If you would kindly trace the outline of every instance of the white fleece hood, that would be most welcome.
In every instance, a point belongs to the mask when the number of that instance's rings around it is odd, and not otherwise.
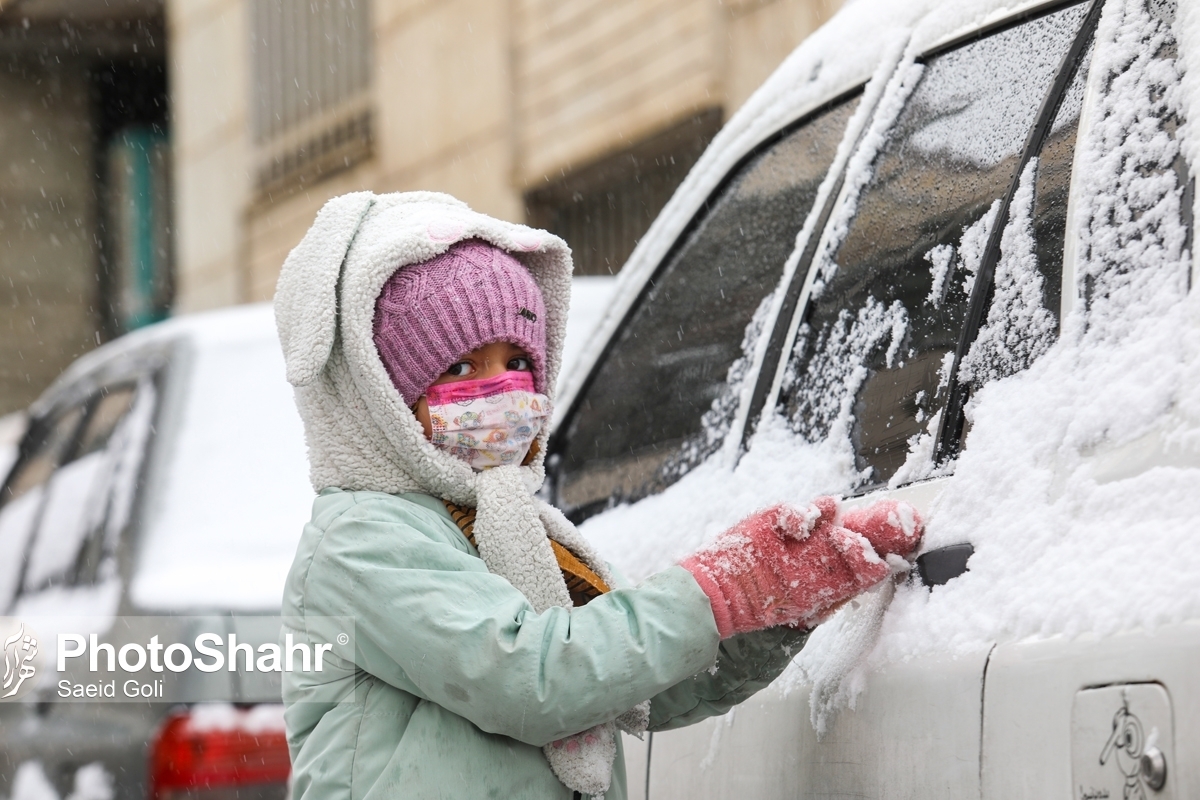
[[[330,487],[397,493],[411,491],[430,493],[463,505],[477,506],[477,474],[464,462],[434,447],[392,384],[372,339],[375,300],[395,270],[433,258],[459,241],[477,237],[513,254],[530,272],[541,291],[545,305],[546,357],[544,382],[550,401],[560,364],[570,296],[571,257],[568,246],[555,235],[480,215],[449,195],[423,192],[379,195],[363,191],[331,199],[319,213],[311,229],[286,260],[276,289],[275,312],[290,381],[305,425],[314,490]],[[526,485],[535,490],[544,479],[545,430],[539,437],[539,452],[530,465],[518,468]]]
[[[570,596],[547,536],[574,552],[610,586],[615,585],[607,565],[560,512],[532,496],[543,483],[547,430],[539,433],[537,454],[527,466],[503,466],[476,473],[466,462],[434,447],[390,380],[373,340],[375,301],[393,272],[443,253],[458,241],[477,238],[509,252],[528,269],[542,293],[545,309],[546,348],[544,385],[552,403],[561,358],[570,296],[572,264],[567,243],[549,233],[483,216],[448,195],[424,192],[377,195],[361,191],[334,198],[323,207],[306,236],[286,259],[278,282],[274,306],[287,372],[306,431],[312,485],[317,492],[326,487],[391,493],[420,492],[477,509],[474,533],[480,554],[489,570],[512,582],[539,614],[552,606],[572,607]],[[543,749],[557,777],[570,788],[598,796],[608,789],[615,750],[615,729],[610,723],[581,733],[573,746]],[[648,718],[648,703],[622,716],[622,728],[644,731]]]

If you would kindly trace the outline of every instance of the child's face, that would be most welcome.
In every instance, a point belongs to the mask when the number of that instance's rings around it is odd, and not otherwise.
[[[532,371],[532,360],[524,349],[509,342],[496,342],[484,345],[465,354],[461,359],[450,366],[432,385],[436,385],[469,380],[480,380],[495,377],[509,371]],[[414,414],[423,427],[426,438],[431,438],[432,430],[426,397],[422,395],[413,408]]]

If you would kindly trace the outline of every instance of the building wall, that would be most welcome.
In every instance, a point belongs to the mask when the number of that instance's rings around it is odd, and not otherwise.
[[[727,118],[803,38],[833,13],[840,0],[402,0],[370,0],[374,45],[373,155],[348,169],[280,196],[256,197],[253,184],[255,149],[248,131],[247,109],[253,100],[249,63],[248,0],[168,0],[168,22],[176,151],[178,311],[187,311],[271,298],[281,263],[329,196],[364,188],[380,192],[424,189],[450,192],[482,212],[523,221],[525,193],[631,147],[702,112],[718,108]]]
[[[93,157],[89,107],[89,84],[84,65],[20,60],[0,64],[0,229],[0,416],[28,405],[73,359],[98,344],[100,334],[94,230]]]
[[[518,120],[518,180],[528,186],[563,169],[580,166],[628,146],[707,107],[723,105],[721,90],[720,5],[707,0],[517,0],[514,58],[517,70],[516,109]]]
[[[176,201],[176,310],[184,312],[245,302],[248,296],[244,252],[244,224],[251,183],[250,176],[248,114],[249,91],[248,59],[250,47],[245,0],[167,0],[168,45]]]

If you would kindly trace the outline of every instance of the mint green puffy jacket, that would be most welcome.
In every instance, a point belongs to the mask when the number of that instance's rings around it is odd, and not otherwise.
[[[548,742],[611,720],[642,700],[651,699],[651,731],[671,729],[723,713],[775,679],[802,643],[803,633],[773,629],[720,642],[707,599],[688,572],[677,566],[650,577],[636,588],[618,589],[576,609],[553,608],[539,615],[508,581],[489,572],[438,499],[418,494],[396,495],[326,489],[318,495],[286,584],[283,612],[295,641],[306,641],[305,617],[354,617],[355,661],[327,657],[323,673],[283,673],[283,692],[296,800],[340,800],[352,798],[571,798],[572,792],[555,778],[540,748]],[[619,753],[607,800],[626,798],[624,763]]]

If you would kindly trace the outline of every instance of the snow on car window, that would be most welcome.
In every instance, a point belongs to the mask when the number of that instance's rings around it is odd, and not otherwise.
[[[0,511],[0,551],[7,556],[0,560],[0,613],[4,612],[15,597],[24,560],[23,556],[39,510],[44,492],[44,486],[36,486],[16,499],[6,503]]]
[[[719,448],[737,407],[738,383],[745,377],[746,367],[737,365],[764,322],[755,318],[776,286],[857,103],[856,96],[800,125],[741,166],[712,200],[652,281],[618,334],[582,395],[553,452],[557,473],[557,502],[567,511],[583,517],[614,501],[633,500],[664,488]]]
[[[1002,233],[1000,255],[994,273],[994,292],[986,321],[960,364],[959,379],[978,384],[1007,376],[1025,368],[1049,347],[1056,331],[1056,317],[1044,307],[1044,277],[1038,270],[1033,227],[1033,204],[1035,176],[1038,162],[1035,157],[1026,165],[1010,206],[1008,220]]]
[[[1181,201],[1187,178],[1177,174],[1181,94],[1168,4],[1138,0],[1108,0],[1097,33],[1091,68],[1099,88],[1088,129],[1080,132],[1076,194],[1079,199],[1078,288],[1086,296],[1062,322],[1062,336],[1029,369],[983,386],[971,403],[971,441],[959,457],[953,482],[929,510],[926,548],[969,542],[975,546],[968,573],[930,592],[919,585],[899,587],[871,660],[876,665],[940,651],[984,651],[997,642],[1082,634],[1101,637],[1136,628],[1150,631],[1200,615],[1194,566],[1200,559],[1195,523],[1200,514],[1200,293],[1187,285],[1189,214]]]
[[[1146,7],[1127,8],[1115,35],[1115,43],[1098,66],[1110,76],[1098,112],[1095,139],[1084,150],[1081,162],[1086,187],[1095,192],[1096,201],[1088,207],[1082,228],[1083,267],[1080,272],[1085,300],[1090,303],[1112,300],[1114,295],[1138,297],[1147,270],[1157,274],[1165,262],[1177,265],[1175,279],[1185,288],[1189,271],[1180,256],[1188,245],[1189,230],[1182,220],[1190,210],[1183,208],[1185,178],[1177,136],[1181,113],[1180,74],[1170,22],[1173,17],[1173,3],[1151,3]],[[1139,125],[1131,124],[1130,114],[1136,110]],[[1109,316],[1103,316],[1109,323],[1118,324]]]
[[[106,478],[103,468],[107,465],[102,451],[75,460],[60,468],[52,478],[47,487],[47,501],[29,555],[23,586],[24,592],[39,589],[52,579],[62,577],[72,566],[91,525],[99,500],[96,486]]]
[[[1046,92],[1040,81],[1012,81],[1013,75],[1020,69],[1039,75],[1054,75],[1074,31],[1078,29],[1087,10],[1087,4],[1079,4],[987,37],[971,46],[958,48],[930,61],[921,87],[911,101],[912,110],[905,116],[919,126],[908,139],[909,146],[952,163],[965,161],[982,170],[996,166],[1022,147]],[[902,126],[898,135],[906,135]]]
[[[89,409],[74,456],[70,462],[58,468],[46,486],[46,500],[28,556],[23,584],[23,592],[39,591],[52,586],[73,585],[81,580],[90,584],[97,576],[100,561],[112,552],[114,543],[105,535],[104,524],[112,501],[114,482],[122,472],[122,464],[134,457],[139,463],[146,436],[134,434],[130,427],[148,428],[148,419],[133,420],[130,411],[135,405],[137,395],[142,393],[141,406],[152,405],[152,387],[147,380],[140,391],[134,386],[125,386],[103,391],[89,403]],[[131,439],[139,451],[136,455],[127,452]]]
[[[1039,153],[1037,161],[1033,211],[1034,251],[1038,271],[1043,277],[1043,307],[1054,316],[1056,328],[1062,297],[1063,265],[1070,184],[1083,99],[1090,67],[1093,44],[1090,44],[1062,100],[1051,128],[1050,134]]]
[[[278,609],[285,579],[302,529],[308,519],[313,498],[301,422],[296,411],[271,317],[263,308],[228,312],[191,340],[192,349],[182,406],[172,424],[160,428],[163,458],[161,480],[153,488],[130,592],[137,606],[153,609],[182,609],[217,606],[242,610]]]
[[[966,316],[971,292],[1000,203],[1015,178],[1031,125],[1081,24],[1085,8],[1077,4],[984,37],[928,59],[914,87],[904,66],[893,80],[893,98],[882,101],[880,115],[896,119],[890,129],[868,136],[856,158],[861,175],[848,177],[844,204],[854,215],[842,226],[847,210],[836,211],[816,260],[813,294],[785,372],[779,407],[793,430],[812,442],[834,434],[851,438],[863,486],[879,485],[894,477],[938,422],[947,398],[943,367],[946,356],[954,351]]]
[[[755,350],[764,329],[776,293],[772,292],[763,298],[746,328],[741,343],[741,354],[730,366],[723,386],[711,406],[701,417],[701,429],[699,433],[688,438],[664,463],[659,471],[658,480],[665,485],[672,484],[719,449],[729,432],[740,402],[743,387],[751,369]]]

